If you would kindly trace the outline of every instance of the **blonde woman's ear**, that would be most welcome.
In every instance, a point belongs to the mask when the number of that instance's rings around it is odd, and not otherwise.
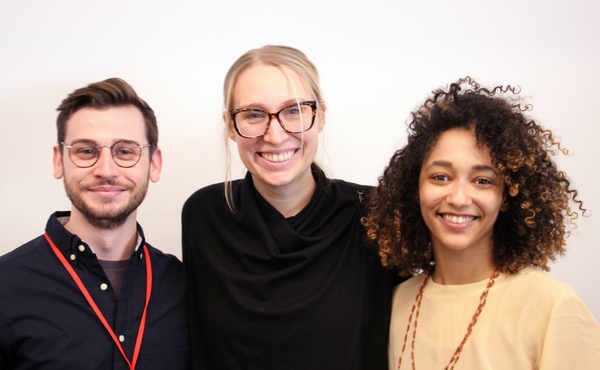
[[[235,130],[232,122],[228,122],[227,116],[228,118],[227,112],[223,112],[223,119],[224,123],[227,127],[227,130],[229,138],[233,141],[236,142],[237,138]]]
[[[325,124],[326,118],[326,107],[324,103],[325,102],[319,102],[319,108],[320,112],[319,117],[318,130],[320,133],[323,129]]]

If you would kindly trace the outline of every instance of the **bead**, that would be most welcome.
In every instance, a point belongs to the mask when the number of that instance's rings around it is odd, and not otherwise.
[[[486,303],[486,299],[490,288],[494,285],[495,279],[499,274],[500,268],[496,267],[488,282],[484,291],[480,297],[480,302],[467,328],[467,332],[445,369],[446,370],[453,370],[460,357],[460,354],[466,341],[470,335]],[[414,355],[416,337],[417,323],[424,289],[431,275],[429,272],[423,281],[423,282],[416,297],[409,316],[406,334],[405,333],[404,341],[398,363],[398,369],[401,369],[402,360],[402,356],[405,351],[408,334],[410,330],[413,314],[413,312],[415,317],[411,345],[412,370],[416,370]]]

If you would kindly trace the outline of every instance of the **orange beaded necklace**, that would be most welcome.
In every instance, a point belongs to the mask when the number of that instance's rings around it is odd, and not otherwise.
[[[481,295],[479,304],[468,326],[466,335],[465,336],[457,348],[448,364],[445,368],[445,370],[453,370],[460,357],[464,344],[471,333],[486,303],[486,299],[490,288],[494,285],[495,279],[499,274],[500,268],[496,267],[488,282],[487,286]],[[402,357],[405,350],[409,331],[410,331],[413,314],[415,314],[414,326],[411,344],[411,349],[412,369],[416,370],[414,352],[416,337],[417,322],[424,289],[431,275],[430,272],[424,280],[417,295],[408,320],[407,330],[405,335],[401,353],[398,364],[398,369],[401,369]]]

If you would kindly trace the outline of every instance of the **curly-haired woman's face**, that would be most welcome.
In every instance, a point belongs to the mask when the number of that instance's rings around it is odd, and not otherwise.
[[[490,157],[490,149],[486,146],[478,147],[475,136],[471,131],[460,129],[453,129],[442,134],[422,166],[419,181],[419,196],[421,211],[425,222],[430,231],[435,259],[439,264],[440,258],[470,257],[483,258],[482,262],[488,262],[492,255],[492,243],[493,227],[504,201],[502,181]]]

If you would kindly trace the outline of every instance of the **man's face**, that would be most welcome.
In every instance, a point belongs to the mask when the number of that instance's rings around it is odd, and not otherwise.
[[[54,175],[58,180],[63,176],[67,194],[72,203],[72,217],[78,212],[93,226],[103,229],[113,229],[119,227],[130,217],[135,217],[135,211],[145,197],[149,179],[155,182],[159,180],[162,163],[161,152],[157,147],[150,157],[150,148],[144,148],[139,161],[135,166],[128,168],[119,167],[112,158],[111,149],[104,147],[100,149],[97,162],[89,168],[79,168],[69,159],[69,149],[57,146],[54,149]],[[135,106],[123,106],[104,109],[83,108],[75,112],[68,121],[64,144],[68,146],[75,142],[83,140],[94,142],[97,146],[110,145],[122,140],[133,141],[141,145],[148,144],[143,116]]]

